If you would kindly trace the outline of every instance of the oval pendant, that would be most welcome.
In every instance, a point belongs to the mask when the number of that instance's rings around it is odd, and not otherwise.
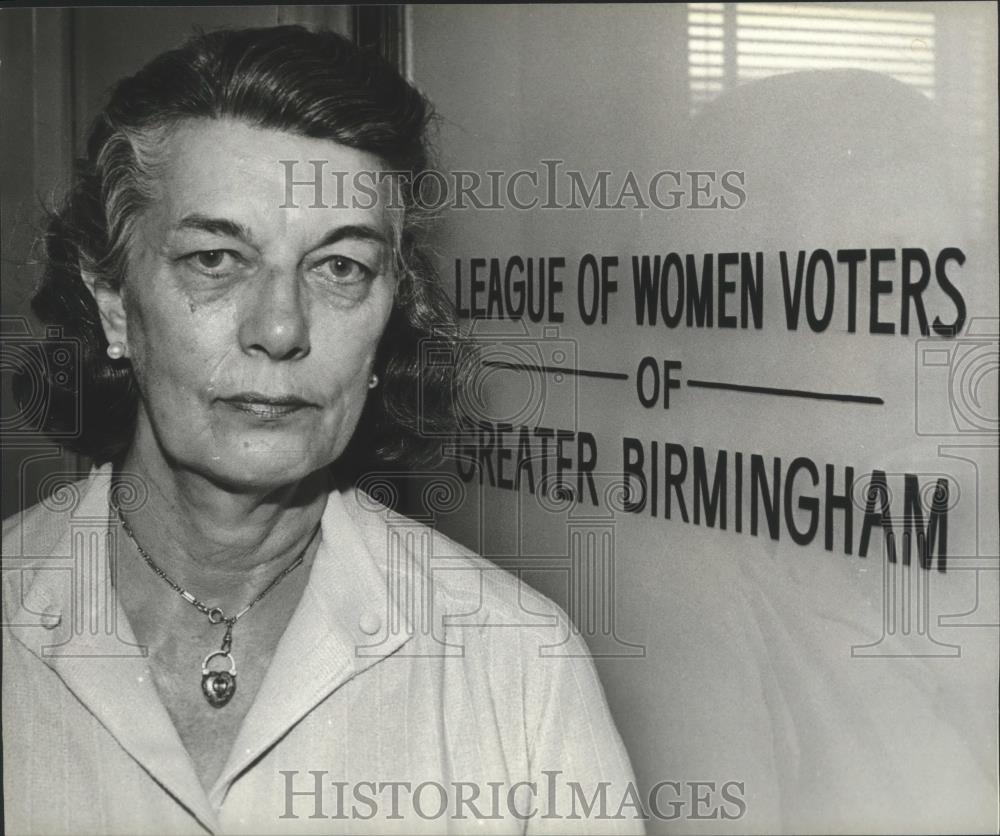
[[[220,651],[216,651],[208,655],[203,664],[202,688],[204,696],[210,705],[216,708],[220,708],[228,703],[234,695],[236,688],[236,666],[231,654]],[[213,671],[208,668],[209,662],[218,655],[229,659],[230,671],[219,670]]]

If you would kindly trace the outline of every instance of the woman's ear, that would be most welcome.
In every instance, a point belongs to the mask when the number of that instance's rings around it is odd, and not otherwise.
[[[121,292],[112,288],[105,282],[81,264],[80,269],[81,278],[96,301],[100,314],[103,330],[109,343],[118,342],[127,346],[127,317],[124,308]]]

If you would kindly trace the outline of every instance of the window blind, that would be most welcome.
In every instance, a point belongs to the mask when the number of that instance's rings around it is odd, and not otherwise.
[[[854,68],[884,73],[913,86],[932,99],[935,94],[935,19],[932,11],[874,9],[856,5],[772,3],[689,3],[688,8],[688,63],[691,107],[694,111],[724,90],[744,82],[797,70]]]

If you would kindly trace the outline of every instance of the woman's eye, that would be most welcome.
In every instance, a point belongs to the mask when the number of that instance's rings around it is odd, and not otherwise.
[[[225,272],[236,264],[238,256],[230,250],[215,250],[201,251],[193,253],[187,257],[194,267],[202,272],[212,275],[217,275]]]
[[[318,265],[320,270],[332,279],[340,283],[349,284],[364,281],[373,277],[373,271],[364,265],[352,259],[342,256],[335,256]]]

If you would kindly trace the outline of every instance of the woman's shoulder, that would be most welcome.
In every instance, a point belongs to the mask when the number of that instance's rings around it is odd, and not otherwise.
[[[71,529],[84,499],[91,487],[92,477],[79,480],[60,482],[54,490],[48,491],[40,501],[9,516],[2,522],[2,603],[5,626],[9,619],[21,606],[25,595],[42,568],[53,568],[53,558],[69,558],[72,543]]]
[[[618,785],[624,790],[633,780],[628,758],[612,718],[603,687],[584,637],[561,607],[519,577],[434,529],[432,525],[396,514],[366,492],[354,490],[344,499],[375,560],[409,568],[402,575],[388,578],[390,588],[404,588],[409,610],[431,603],[432,610],[424,609],[410,643],[386,662],[405,670],[407,678],[430,675],[425,695],[440,681],[445,689],[442,701],[469,701],[468,715],[476,718],[484,736],[500,729],[506,751],[527,760],[530,775],[558,767],[585,786]]]
[[[461,624],[479,629],[489,626],[518,627],[538,641],[551,642],[554,636],[561,636],[564,642],[571,629],[569,618],[559,605],[527,583],[524,579],[441,532],[428,522],[408,517],[393,511],[371,494],[359,488],[352,488],[343,494],[348,512],[360,530],[374,559],[387,571],[390,560],[394,564],[391,571],[403,572],[411,586],[415,580],[428,593],[441,615],[448,616],[451,625]]]
[[[60,481],[50,490],[45,491],[40,501],[9,516],[2,522],[2,544],[4,560],[12,559],[45,558],[61,553],[59,547],[66,539],[74,520],[82,523],[81,510],[85,498],[92,489],[95,477],[93,472],[90,476],[74,481]]]

